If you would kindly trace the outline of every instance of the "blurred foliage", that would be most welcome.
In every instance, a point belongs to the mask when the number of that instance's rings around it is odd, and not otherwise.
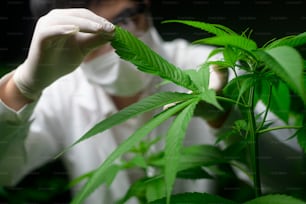
[[[20,181],[16,186],[12,187],[0,187],[0,203],[16,204],[37,203],[41,204],[62,203],[68,203],[71,199],[71,193],[67,186],[69,181],[67,173],[61,161],[60,160],[56,160],[45,165],[33,171]]]

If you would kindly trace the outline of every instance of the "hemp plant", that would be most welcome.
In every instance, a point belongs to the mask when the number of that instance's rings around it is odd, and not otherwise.
[[[271,195],[263,195],[260,177],[258,155],[258,138],[264,133],[280,129],[295,129],[294,134],[287,137],[297,137],[301,147],[306,151],[305,119],[305,106],[306,102],[305,85],[305,62],[297,48],[306,43],[306,33],[303,33],[269,41],[264,46],[260,47],[250,37],[252,32],[247,29],[241,35],[222,25],[195,21],[175,20],[170,20],[163,23],[181,23],[209,33],[213,36],[195,41],[194,44],[205,44],[217,47],[210,53],[209,58],[221,53],[224,58],[213,61],[206,60],[198,68],[191,70],[183,70],[170,63],[126,30],[117,26],[112,45],[119,56],[137,66],[139,70],[151,74],[156,75],[169,82],[188,89],[192,93],[172,92],[159,92],[145,98],[129,106],[97,124],[67,149],[97,134],[143,113],[157,109],[169,104],[176,104],[157,114],[120,144],[97,169],[79,178],[76,182],[85,178],[87,182],[77,196],[73,199],[72,203],[80,203],[101,185],[111,185],[113,179],[119,171],[131,168],[140,168],[146,171],[150,168],[159,168],[159,173],[151,177],[145,177],[135,182],[123,198],[117,203],[123,203],[133,196],[138,198],[142,203],[203,203],[207,202],[226,203],[237,203],[221,196],[204,193],[187,193],[176,195],[172,195],[173,188],[176,178],[190,178],[194,179],[205,178],[214,179],[201,167],[213,167],[221,164],[238,165],[242,164],[253,183],[254,197],[245,204],[262,203],[305,203],[297,198],[285,194]],[[232,108],[238,110],[241,114],[241,119],[233,122],[233,128],[229,134],[218,137],[215,142],[230,140],[232,136],[240,139],[229,142],[223,150],[214,145],[202,144],[184,147],[183,142],[188,125],[195,112],[203,102],[223,111],[222,103],[230,104]],[[222,95],[217,95],[214,90],[208,89],[209,77],[209,68],[212,64],[222,69],[227,69],[235,75],[222,90]],[[157,137],[151,141],[143,140],[151,131],[170,118],[175,118],[163,138]],[[271,112],[288,124],[278,127],[272,126],[272,122],[267,120],[267,115]],[[162,152],[149,154],[149,148],[160,140],[164,140],[165,146]],[[124,153],[135,153],[133,158],[120,164],[115,163]],[[255,105],[260,102],[266,106],[259,115],[255,113]],[[246,159],[237,159],[237,155],[247,151]],[[303,111],[294,110],[297,104]]]

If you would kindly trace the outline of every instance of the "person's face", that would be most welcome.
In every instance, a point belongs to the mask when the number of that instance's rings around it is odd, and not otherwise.
[[[145,31],[147,30],[149,25],[148,22],[148,18],[146,14],[144,13],[143,8],[144,10],[143,5],[141,6],[137,1],[127,0],[102,0],[100,3],[92,4],[89,9],[90,9],[98,15],[99,15],[107,19],[113,23],[124,27],[126,23],[130,23],[127,21],[132,21],[135,25],[138,30],[142,30]],[[145,4],[148,4],[148,2],[144,0]]]
[[[142,33],[148,30],[150,25],[148,16],[143,10],[144,8],[139,5],[136,1],[128,0],[101,0],[101,2],[89,5],[89,9],[95,13],[105,18],[116,25],[120,26],[126,29],[137,36],[137,33]],[[95,51],[87,57],[87,61],[99,55],[103,54],[111,50],[111,47],[106,45]],[[148,4],[148,1],[143,1],[147,4]]]

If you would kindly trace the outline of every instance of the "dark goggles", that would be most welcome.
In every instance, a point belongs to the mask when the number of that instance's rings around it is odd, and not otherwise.
[[[112,21],[112,23],[116,25],[121,24],[127,24],[127,21],[140,14],[142,14],[146,12],[147,8],[145,4],[144,3],[140,3],[136,5],[138,6],[132,7],[134,8],[129,8],[125,9],[117,15],[116,15]]]

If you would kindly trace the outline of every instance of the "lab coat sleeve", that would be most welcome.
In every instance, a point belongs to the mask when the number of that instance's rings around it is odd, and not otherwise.
[[[13,185],[16,181],[17,177],[16,176],[17,173],[22,167],[26,161],[26,153],[24,143],[26,137],[30,126],[31,122],[26,119],[30,112],[32,111],[34,104],[29,105],[17,112],[10,109],[1,101],[0,102],[0,150],[0,185]]]
[[[15,111],[6,106],[4,102],[0,100],[0,186],[13,186],[32,170],[47,161],[50,157],[46,157],[46,154],[50,155],[54,153],[55,148],[51,141],[48,145],[48,140],[54,140],[43,133],[43,131],[35,131],[36,127],[40,125],[35,122],[34,128],[32,128],[34,121],[32,117],[34,110],[38,103],[34,102],[26,105],[18,111]],[[8,78],[9,74],[0,80],[0,83],[4,83],[7,78]]]
[[[17,112],[11,109],[7,106],[0,99],[0,185],[13,185],[16,181],[16,176],[17,170],[21,168],[25,161],[25,154],[24,142],[30,125],[29,118],[33,110],[35,103],[30,104],[25,106]],[[0,83],[5,83],[12,73],[9,73],[1,79]]]

